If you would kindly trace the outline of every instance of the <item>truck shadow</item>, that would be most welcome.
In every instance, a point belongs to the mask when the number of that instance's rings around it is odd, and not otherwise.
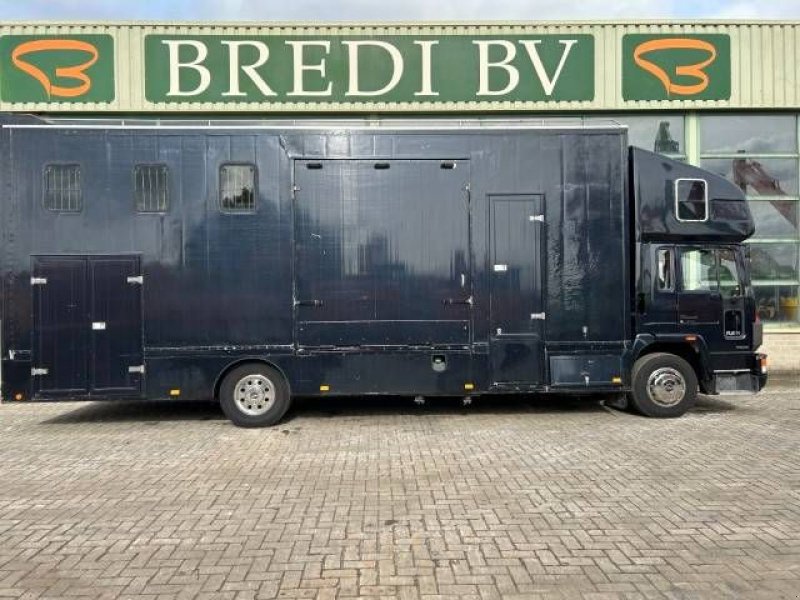
[[[597,396],[544,395],[521,396],[494,396],[478,397],[468,406],[464,405],[461,398],[428,398],[424,405],[416,405],[410,397],[372,396],[324,398],[298,398],[282,422],[286,423],[301,418],[323,418],[392,415],[442,416],[479,414],[483,415],[536,414],[588,414],[593,413],[638,418],[634,413],[604,406],[609,397]],[[42,422],[45,425],[55,425],[112,422],[140,422],[146,425],[154,425],[165,422],[206,421],[227,421],[217,403],[186,401],[109,401],[89,403]],[[692,413],[724,413],[739,409],[735,402],[701,395]]]

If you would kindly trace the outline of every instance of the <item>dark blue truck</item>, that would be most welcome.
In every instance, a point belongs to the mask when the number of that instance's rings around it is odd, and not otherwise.
[[[547,392],[627,394],[634,408],[651,417],[675,417],[692,407],[697,394],[756,392],[766,383],[766,357],[756,352],[762,340],[743,242],[755,229],[743,192],[728,181],[701,169],[627,145],[626,128],[614,124],[550,125],[524,122],[396,122],[379,126],[342,121],[316,124],[274,123],[136,124],[63,121],[6,116],[0,123],[2,331],[2,399],[217,399],[232,422],[247,427],[279,422],[296,395],[480,395]]]

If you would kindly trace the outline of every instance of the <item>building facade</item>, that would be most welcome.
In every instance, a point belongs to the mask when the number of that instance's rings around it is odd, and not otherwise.
[[[353,119],[379,121],[399,117],[460,119],[527,118],[569,119],[606,118],[628,125],[631,144],[682,159],[727,177],[747,193],[757,228],[748,245],[759,313],[767,328],[766,344],[774,368],[800,370],[800,21],[796,22],[654,22],[531,24],[382,24],[371,25],[247,24],[7,24],[0,27],[0,113],[31,113],[54,119],[102,119],[128,124],[165,125],[179,121],[301,119]]]

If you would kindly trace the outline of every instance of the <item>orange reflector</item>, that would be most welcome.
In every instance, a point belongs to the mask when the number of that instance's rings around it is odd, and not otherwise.
[[[175,397],[180,395],[181,394],[181,390],[179,389],[172,389],[169,391],[169,395]]]
[[[16,395],[15,393],[14,399],[17,401],[22,401],[24,397],[23,394],[19,393],[17,393]]]
[[[325,384],[319,386],[321,387],[319,388],[321,392],[326,392],[330,391],[330,386]]]
[[[613,384],[621,384],[622,382],[622,378],[618,376],[614,376],[611,380]]]
[[[696,341],[697,340],[697,336],[695,335],[686,335],[685,337],[685,341],[692,342]]]
[[[762,374],[767,373],[767,367],[768,365],[767,360],[767,356],[765,355],[760,355],[759,357],[759,361],[761,372]]]
[[[474,386],[475,387],[473,383],[465,383],[464,385],[464,389],[467,390],[474,390]]]

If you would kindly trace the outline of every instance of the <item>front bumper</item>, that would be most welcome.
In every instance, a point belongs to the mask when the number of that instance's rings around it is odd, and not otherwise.
[[[766,385],[768,376],[767,369],[767,358],[765,354],[759,353],[754,354],[750,370],[723,371],[719,371],[714,374],[714,382],[713,388],[716,394],[728,395],[729,394],[752,394],[761,391]]]

